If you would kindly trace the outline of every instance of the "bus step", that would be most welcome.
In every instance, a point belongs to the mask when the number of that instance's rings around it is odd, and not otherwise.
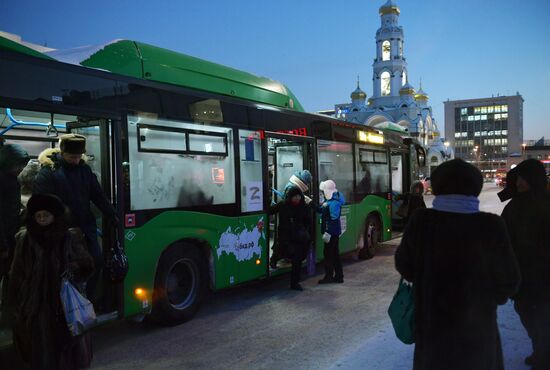
[[[118,311],[113,311],[113,312],[102,314],[97,316],[97,325],[100,325],[110,321],[114,321],[114,320],[118,319],[119,314]]]

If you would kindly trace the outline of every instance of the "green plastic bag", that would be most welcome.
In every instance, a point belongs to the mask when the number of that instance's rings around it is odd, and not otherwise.
[[[414,335],[415,329],[415,305],[412,284],[407,282],[401,277],[398,288],[388,309],[388,313],[395,331],[397,338],[406,344],[412,344],[416,341]]]

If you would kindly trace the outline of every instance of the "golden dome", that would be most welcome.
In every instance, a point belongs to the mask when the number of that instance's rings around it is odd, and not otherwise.
[[[350,95],[352,100],[364,100],[367,98],[367,94],[359,88],[359,77],[358,79],[357,83],[357,87]]]
[[[351,93],[351,99],[354,100],[364,100],[367,98],[367,94],[358,88],[359,89],[357,89]]]
[[[400,14],[400,10],[393,0],[388,0],[381,8],[380,6],[379,13],[380,15],[393,14],[399,15]]]
[[[415,100],[426,101],[429,99],[428,95],[420,88],[416,94],[415,95]]]
[[[406,83],[399,91],[399,93],[401,96],[406,95],[414,95],[415,93],[414,87],[408,83]]]

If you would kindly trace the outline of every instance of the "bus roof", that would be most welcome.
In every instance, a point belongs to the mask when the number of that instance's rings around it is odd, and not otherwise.
[[[0,49],[6,49],[40,58],[57,60],[63,62],[104,70],[117,74],[171,84],[204,91],[211,92],[303,112],[303,108],[298,100],[290,90],[282,83],[225,66],[166,49],[130,40],[117,40],[103,45],[82,47],[66,50],[56,50],[41,52],[25,44],[0,36]]]

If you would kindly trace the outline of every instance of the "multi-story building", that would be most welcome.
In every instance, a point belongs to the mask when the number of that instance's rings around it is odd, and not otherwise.
[[[500,96],[488,98],[448,101],[444,102],[445,114],[445,136],[454,150],[455,156],[476,164],[486,177],[492,177],[498,168],[508,168],[507,162],[509,157],[521,156],[523,140],[523,97],[518,93],[513,96]]]

